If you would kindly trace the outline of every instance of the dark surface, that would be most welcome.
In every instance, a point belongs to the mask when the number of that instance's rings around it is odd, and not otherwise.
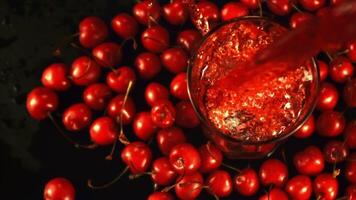
[[[111,148],[103,148],[94,151],[80,150],[74,148],[63,139],[49,120],[38,122],[29,118],[24,105],[27,93],[31,88],[40,85],[40,76],[43,69],[49,64],[55,61],[63,61],[69,65],[75,56],[82,53],[67,47],[62,56],[58,58],[51,56],[59,41],[77,31],[77,25],[82,18],[89,15],[98,15],[108,22],[116,13],[125,10],[129,13],[134,1],[118,0],[114,1],[92,0],[23,0],[0,0],[0,89],[1,93],[0,104],[0,149],[1,157],[0,164],[2,168],[0,176],[1,199],[42,199],[43,186],[51,178],[61,176],[68,178],[74,183],[77,191],[77,199],[100,199],[104,200],[117,199],[145,199],[153,190],[152,184],[148,176],[134,180],[129,180],[125,177],[116,184],[106,189],[97,191],[90,190],[86,185],[87,178],[93,178],[99,182],[104,182],[110,180],[124,168],[117,151],[113,161],[105,161],[105,157],[109,152]],[[291,174],[295,173],[291,163],[293,153],[307,145],[313,143],[321,146],[326,141],[315,136],[312,138],[304,141],[292,139],[284,147],[286,151],[286,160],[290,167]],[[79,100],[81,96],[81,89],[74,88],[69,95],[61,95],[61,105],[58,112],[54,114],[58,119],[63,108]],[[139,82],[133,94],[139,110],[149,109],[142,100],[144,82]],[[196,144],[205,142],[199,129],[187,131],[188,138]],[[226,162],[240,168],[246,167],[248,163],[258,169],[260,161],[227,161]],[[130,47],[125,47],[125,59],[123,64],[132,64],[132,60],[135,54]],[[86,141],[89,137],[84,133],[70,134],[71,137],[80,141]],[[167,83],[171,76],[167,73],[163,72],[157,80]],[[352,110],[347,110],[346,115],[349,121],[352,117]],[[341,175],[341,194],[346,184]],[[280,150],[272,156],[282,159]],[[155,142],[152,146],[157,158],[158,153]],[[343,111],[343,105],[339,104],[338,109]],[[208,199],[206,192],[201,199]],[[119,38],[111,37],[115,41],[120,42]],[[234,194],[231,199],[241,198]],[[331,165],[325,170],[331,172]],[[129,127],[127,131],[131,137],[130,132]],[[123,146],[119,146],[120,151]]]

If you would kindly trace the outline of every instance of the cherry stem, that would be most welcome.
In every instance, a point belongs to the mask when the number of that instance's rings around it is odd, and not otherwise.
[[[325,52],[326,56],[329,58],[330,62],[333,61],[333,57],[327,52]]]
[[[133,41],[133,49],[136,50],[138,46],[138,45],[134,37],[128,37],[130,38],[126,38],[121,44],[121,49],[124,45],[125,46],[128,41]]]
[[[93,185],[93,182],[90,178],[87,183],[87,184],[89,188],[97,190],[98,189],[103,189],[108,187],[112,185],[118,181],[129,169],[128,165],[118,176],[111,181],[103,185]]]
[[[83,145],[76,142],[69,137],[60,126],[55,120],[53,116],[49,113],[48,116],[51,121],[54,125],[62,137],[70,143],[76,148],[90,149],[94,149],[98,147],[98,145],[97,144],[93,144]]]
[[[263,10],[261,2],[259,0],[259,6],[258,4],[259,8],[259,14],[261,18],[263,15]]]
[[[335,53],[334,55],[335,57],[348,53],[349,51],[347,48],[346,50],[339,52]]]
[[[302,12],[294,3],[292,6],[297,12],[302,13]]]
[[[286,163],[287,163],[286,154],[285,155],[285,151],[284,147],[281,151],[283,161]]]
[[[73,38],[79,35],[79,31],[78,33],[76,33],[67,37],[63,38],[56,46],[56,48],[53,52],[53,55],[56,56],[60,56],[62,55],[62,51],[63,47],[73,40]]]
[[[151,176],[151,175],[155,173],[151,172],[145,172],[143,173],[135,174],[131,174],[129,175],[129,179],[132,180],[138,178],[142,176],[147,175]]]
[[[234,167],[226,164],[224,163],[221,164],[221,165],[227,168],[237,172],[240,173],[241,173],[241,170]]]
[[[89,57],[92,57],[92,54],[82,47],[73,42],[71,42],[70,45],[72,47],[79,50]]]

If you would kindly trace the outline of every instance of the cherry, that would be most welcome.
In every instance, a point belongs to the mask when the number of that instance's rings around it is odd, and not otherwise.
[[[248,15],[249,14],[249,10],[248,9],[246,5],[245,7],[245,4],[238,2],[229,2],[224,5],[221,11],[221,15],[222,21],[228,21],[232,19]]]
[[[344,87],[343,94],[343,98],[345,102],[347,105],[348,106],[353,108],[356,107],[356,79],[354,78],[350,80],[349,80]]]
[[[92,124],[90,128],[90,135],[91,139],[94,143],[100,145],[104,145],[102,146],[113,144],[119,132],[117,127],[115,121],[109,117],[103,116],[105,117],[100,117],[95,120]]]
[[[176,124],[182,127],[187,128],[193,128],[199,125],[200,123],[200,121],[196,114],[192,105],[190,101],[182,101],[178,103],[177,103],[175,107],[176,111]]]
[[[79,131],[83,129],[88,126],[91,122],[92,118],[92,112],[88,106],[86,104],[82,103],[77,103],[67,108],[64,112],[62,117],[62,121],[66,129],[70,131]]]
[[[59,177],[51,179],[49,182],[46,183],[44,190],[44,200],[75,200],[75,189],[72,183],[67,179],[60,177]]]
[[[117,96],[111,99],[107,107],[107,111],[108,115],[114,119],[117,123],[121,123],[125,125],[130,124],[133,119],[136,111],[134,101],[129,97],[128,96],[125,103],[125,95],[117,95]]]
[[[347,46],[347,51],[348,49],[347,55],[349,59],[353,62],[356,62],[356,41],[352,41],[354,42],[350,42]]]
[[[181,100],[189,100],[188,92],[187,87],[187,74],[185,73],[179,73],[181,74],[177,74],[173,79],[170,84],[170,93],[177,98]]]
[[[161,55],[161,61],[164,67],[169,71],[176,74],[183,72],[185,72],[188,65],[188,62],[189,58],[186,52],[181,48],[174,47],[164,51]]]
[[[104,41],[108,36],[108,28],[104,21],[97,17],[91,16],[92,17],[87,17],[82,20],[79,25],[79,31],[80,37],[79,35],[79,40],[82,46],[89,48],[96,46]]]
[[[201,164],[201,160],[199,152],[194,146],[188,143],[180,143],[182,144],[178,144],[171,149],[169,156],[169,160],[174,170],[179,174],[191,174],[198,170],[200,168]]]
[[[260,168],[259,174],[261,181],[262,184],[266,186],[268,185],[272,185],[272,184],[276,186],[281,187],[284,185],[288,178],[288,169],[286,165],[282,161],[275,159],[269,159],[265,161],[264,161]]]
[[[324,173],[319,175],[314,179],[313,186],[315,195],[317,198],[318,199],[327,200],[331,200],[336,199],[338,192],[338,182],[336,178],[334,178],[332,174],[326,174]]]
[[[161,100],[168,100],[169,96],[169,94],[168,89],[164,86],[158,83],[154,82],[153,82],[148,85],[147,86],[145,90],[145,99],[148,105],[152,106],[156,103]]]
[[[115,33],[120,37],[126,39],[130,38],[134,38],[138,31],[138,25],[135,19],[130,15],[126,13],[120,13],[113,18],[111,22],[111,26]]]
[[[92,54],[95,59],[100,65],[104,67],[108,67],[112,68],[118,65],[121,61],[122,57],[122,53],[121,46],[113,42],[105,42],[107,43],[103,43],[97,46],[92,50]]]
[[[278,188],[274,188],[272,189],[266,194],[260,197],[259,200],[287,200],[289,199],[286,193],[282,190]]]
[[[162,186],[163,185],[167,185],[173,182],[177,175],[175,171],[173,169],[167,157],[162,157],[155,160],[152,165],[152,170],[151,177],[154,182],[158,185]]]
[[[348,155],[348,149],[344,143],[339,141],[333,140],[329,141],[328,141],[324,147],[323,151],[324,153],[325,160],[330,163],[336,163],[343,162],[346,158]]]
[[[176,41],[177,44],[185,49],[187,52],[192,53],[199,47],[199,44],[202,39],[202,35],[196,30],[192,29],[186,29],[188,30],[184,30],[178,34]]]
[[[199,10],[200,14],[207,20],[213,22],[218,22],[219,18],[219,9],[215,3],[208,1],[199,1],[196,5]]]
[[[244,4],[249,8],[252,9],[256,9],[260,7],[260,5],[261,1],[259,0],[242,0],[240,1]]]
[[[297,138],[306,138],[311,136],[315,130],[315,119],[313,115],[311,115],[303,125],[299,129],[294,135]]]
[[[348,79],[352,77],[354,73],[354,68],[350,60],[344,57],[338,56],[340,57],[335,58],[330,64],[330,76],[333,81],[341,83],[344,82]]]
[[[159,57],[155,54],[149,52],[145,52],[138,55],[135,60],[135,66],[141,78],[146,79],[151,79],[157,75],[161,70],[161,62]]]
[[[260,186],[260,185],[257,173],[254,169],[250,168],[247,168],[243,170],[234,177],[234,187],[236,191],[240,194],[244,196],[251,196],[255,194],[258,190]]]
[[[324,81],[327,78],[328,74],[328,68],[327,64],[324,61],[318,60],[317,61],[319,69],[319,73],[320,81]]]
[[[70,71],[71,80],[72,80],[74,84],[81,86],[85,86],[95,82],[99,79],[101,72],[100,66],[93,60],[90,58],[86,56],[81,56],[73,61]]]
[[[112,96],[112,93],[109,87],[104,84],[100,83],[95,83],[90,85],[84,90],[83,95],[83,99],[85,103],[86,104],[91,108],[95,110],[103,110],[106,106],[110,100]]]
[[[232,191],[233,187],[233,185],[231,177],[229,173],[225,171],[221,170],[217,170],[212,173],[209,176],[206,181],[206,184],[208,187],[209,192],[218,197],[226,197],[230,195]]]
[[[351,183],[356,184],[356,154],[354,153],[350,155],[344,171],[345,175],[345,178]]]
[[[173,105],[169,100],[163,99],[154,104],[152,107],[151,112],[151,116],[152,120],[158,127],[162,128],[166,128],[170,127],[174,124],[175,120],[176,113],[175,109]]]
[[[330,4],[333,6],[339,5],[341,3],[345,1],[346,0],[330,0]]]
[[[33,89],[32,89],[30,93],[27,96],[26,107],[31,117],[37,120],[41,120],[45,119],[48,115],[49,114],[57,109],[58,105],[58,98],[57,94],[50,89],[43,87],[37,87]]]
[[[316,104],[316,108],[319,110],[323,111],[326,110],[330,110],[334,109],[338,102],[339,98],[339,94],[337,88],[332,84],[326,82],[322,82],[320,87],[320,91],[318,95],[318,99]]]
[[[166,192],[157,192],[157,191],[149,195],[148,200],[174,200],[173,194],[172,196],[170,193]]]
[[[161,129],[157,134],[156,138],[158,146],[163,155],[169,155],[170,152],[172,148],[178,144],[184,143],[186,142],[186,138],[183,132],[180,128],[176,127],[171,127],[169,128]]]
[[[169,45],[169,40],[170,40],[168,31],[164,28],[162,26],[156,25],[146,29],[142,34],[141,36],[141,40],[143,47],[147,49],[147,50],[155,53],[159,53],[165,50]]]
[[[318,147],[314,146],[308,146],[303,150],[295,154],[293,159],[294,165],[296,169],[300,174],[313,176],[311,175],[316,175],[322,172],[324,168],[325,164],[324,158],[322,153],[320,149]]]
[[[148,112],[141,112],[137,114],[136,115],[133,122],[133,130],[136,136],[141,139],[143,140],[147,140],[151,138],[156,131],[157,130],[157,126],[153,122],[151,116],[152,115]]]
[[[201,158],[201,165],[200,170],[202,173],[206,173],[211,172],[216,170],[221,166],[223,158],[223,155],[220,149],[216,146],[210,142],[209,142],[205,144],[201,146],[200,146],[199,150]]]
[[[163,15],[166,21],[170,23],[172,25],[183,25],[186,21],[188,19],[189,13],[187,7],[183,3],[177,2],[171,2],[173,3],[166,4],[163,8]]]
[[[151,163],[152,158],[152,154],[151,150],[148,145],[142,142],[132,142],[125,146],[121,153],[121,158],[125,164],[129,167],[130,171],[134,174],[138,174],[146,172]]]
[[[120,93],[124,93],[126,92],[129,85],[130,84],[134,84],[136,80],[136,76],[135,73],[132,68],[131,68],[127,66],[123,66],[107,74],[106,81],[107,85],[113,90],[116,92]]]
[[[289,14],[291,10],[292,4],[293,3],[289,0],[267,0],[267,5],[268,7],[271,11],[272,12],[277,15],[283,16]]]
[[[318,118],[316,123],[317,133],[322,136],[327,137],[335,137],[341,134],[344,129],[345,125],[345,120],[344,116],[340,113],[336,111],[324,111]]]
[[[349,185],[346,189],[346,195],[345,195],[347,200],[355,200],[356,198],[356,185]]]
[[[297,12],[293,14],[291,18],[289,23],[291,28],[295,29],[296,28],[303,24],[309,20],[314,16],[310,14],[305,12]],[[320,64],[319,67],[320,69]],[[323,80],[322,78],[321,80]]]
[[[139,2],[135,4],[135,5],[133,8],[133,14],[134,16],[138,22],[144,25],[149,25],[151,21],[156,22],[158,22],[160,18],[161,14],[161,9],[159,3],[155,0],[143,0]]]
[[[293,200],[309,200],[312,194],[312,190],[313,190],[312,186],[312,182],[310,178],[308,176],[302,175],[297,175],[289,180],[286,184],[285,190],[288,194]]]
[[[189,174],[185,174],[179,181],[175,186],[175,190],[176,196],[180,199],[187,199],[185,200],[192,199],[196,199],[199,195],[201,192],[203,185],[204,181],[202,175],[198,172],[194,172],[196,173]]]
[[[309,11],[313,11],[317,10],[325,5],[325,0],[299,0],[299,2],[303,7],[304,8]]]
[[[344,137],[346,141],[345,141],[347,145],[350,149],[356,149],[356,120],[349,122],[346,127],[344,134]]]
[[[42,84],[47,88],[59,91],[63,91],[68,90],[71,84],[67,76],[68,71],[66,66],[62,63],[55,63],[50,65],[43,71],[41,79]]]

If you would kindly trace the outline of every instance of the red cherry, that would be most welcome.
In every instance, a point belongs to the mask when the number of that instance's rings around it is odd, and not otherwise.
[[[304,8],[309,11],[314,11],[324,6],[325,4],[325,0],[299,0],[299,2],[303,7]]]
[[[102,110],[106,107],[112,96],[112,93],[109,87],[108,88],[105,84],[99,83],[95,83],[90,85],[84,90],[83,95],[83,99],[86,104],[91,108],[95,110]]]
[[[151,163],[152,158],[152,154],[151,150],[148,145],[142,142],[132,142],[125,146],[125,147],[121,153],[121,158],[126,165],[130,168],[131,173],[136,174],[138,174],[146,172]]]
[[[146,29],[142,34],[141,36],[141,40],[143,47],[147,49],[147,50],[155,53],[159,53],[165,50],[169,45],[169,40],[170,40],[168,31],[164,28],[162,26],[156,25]]]
[[[277,15],[283,16],[289,14],[291,10],[292,6],[292,1],[288,0],[267,0],[267,5],[268,7],[271,11],[272,12]]]
[[[152,107],[151,112],[151,116],[152,120],[158,127],[162,128],[166,128],[170,127],[174,124],[175,120],[176,113],[175,108],[172,103],[168,100],[162,99],[154,104]]]
[[[219,20],[219,9],[215,3],[208,1],[199,1],[196,5],[199,10],[200,13],[203,17],[204,18],[209,21],[216,22]]]
[[[55,63],[50,65],[43,71],[41,79],[42,84],[47,88],[59,91],[63,91],[68,90],[71,84],[67,76],[68,71],[66,66],[62,63]]]
[[[260,197],[259,200],[289,200],[288,195],[282,190],[278,188],[274,188],[272,189],[266,194]]]
[[[345,102],[347,105],[348,106],[353,108],[356,107],[356,78],[349,80],[344,87],[343,92],[343,98]]]
[[[345,1],[346,0],[330,0],[330,4],[333,6],[339,5],[341,3]]]
[[[350,42],[347,47],[348,52],[347,53],[348,58],[353,62],[356,62],[356,41],[352,41],[354,42]]]
[[[262,184],[266,186],[272,184],[278,187],[282,187],[284,185],[288,178],[288,169],[286,165],[282,161],[275,159],[269,159],[265,161],[264,161],[260,168],[259,174],[261,181]]]
[[[187,88],[187,77],[186,73],[181,73],[177,75],[173,78],[173,79],[170,84],[170,93],[177,98],[181,100],[189,100],[189,98]]]
[[[189,13],[187,7],[183,3],[175,2],[171,2],[173,3],[166,4],[163,8],[163,15],[166,21],[170,23],[172,25],[183,25],[186,21],[188,19]]]
[[[44,200],[75,200],[75,190],[73,184],[67,179],[59,177],[51,179],[49,182],[46,183],[44,190]]]
[[[171,149],[169,156],[169,160],[171,164],[175,171],[179,174],[191,174],[198,170],[199,169],[201,164],[201,160],[199,152],[193,145],[186,143],[180,143],[182,144],[178,144]]]
[[[133,119],[136,112],[135,105],[133,101],[130,97],[127,97],[125,104],[123,105],[125,97],[125,95],[117,95],[117,96],[111,99],[107,107],[107,111],[108,115],[114,119],[117,123],[121,123],[121,122],[125,125],[130,124]],[[122,119],[119,118],[122,116]]]
[[[26,107],[31,117],[37,120],[41,120],[45,119],[48,115],[49,114],[57,109],[58,105],[58,97],[56,93],[49,89],[44,87],[35,87],[37,88],[32,89],[30,93],[27,96]]]
[[[100,78],[101,71],[100,67],[95,61],[85,55],[74,60],[71,67],[70,72],[71,79],[74,83],[75,84],[81,86],[85,86],[95,82]]]
[[[348,161],[344,170],[345,176],[346,179],[351,183],[356,184],[356,154],[354,153],[352,154],[348,157]]]
[[[148,200],[174,200],[173,194],[172,196],[170,193],[166,192],[155,192],[151,194],[148,198]]]
[[[180,199],[188,200],[189,199],[196,199],[199,195],[201,192],[204,182],[202,175],[198,172],[196,172],[192,174],[185,174],[180,180],[179,178],[179,182],[176,184],[175,189],[176,196]]]
[[[155,0],[143,0],[137,3],[136,3],[133,9],[133,14],[137,21],[142,24],[145,25],[149,25],[151,21],[156,22],[158,22],[160,18],[161,13],[160,15],[161,9],[159,3]]]
[[[356,120],[352,120],[354,121],[349,122],[346,127],[344,134],[344,137],[346,141],[347,146],[351,149],[356,149]]]
[[[176,74],[183,72],[185,72],[188,65],[188,62],[189,58],[186,52],[181,48],[174,47],[166,50],[161,54],[161,61],[164,67],[169,71]]]
[[[191,101],[182,101],[178,103],[177,103],[175,107],[176,111],[176,124],[182,127],[187,128],[193,128],[199,125],[200,123],[200,121],[196,114],[192,105],[190,102]]]
[[[122,57],[122,53],[121,46],[113,42],[105,42],[107,43],[103,43],[97,46],[92,50],[92,54],[95,59],[101,66],[106,67],[110,67],[112,68],[118,65],[121,61]]]
[[[133,122],[133,130],[136,136],[141,139],[143,140],[147,140],[151,138],[156,131],[157,130],[157,126],[153,123],[150,112],[141,112],[137,114],[136,115]]]
[[[178,45],[184,48],[187,52],[191,53],[195,51],[198,47],[202,38],[202,36],[197,30],[193,29],[188,29],[179,33],[176,40],[177,45]]]
[[[138,55],[135,60],[135,66],[141,78],[146,79],[151,79],[157,75],[161,70],[161,62],[159,57],[155,54],[149,52],[145,52]]]
[[[347,200],[356,200],[356,185],[349,185],[346,189],[346,195],[345,195]]]
[[[162,129],[158,132],[156,138],[158,146],[163,155],[169,155],[170,152],[172,148],[178,144],[184,143],[186,142],[186,138],[183,132],[180,128],[176,127],[169,127],[171,128]]]
[[[319,69],[319,73],[320,81],[324,81],[327,78],[328,74],[328,68],[327,64],[324,61],[318,60],[317,61]]]
[[[344,129],[345,125],[345,120],[344,116],[340,113],[336,111],[324,111],[318,118],[316,123],[317,133],[322,136],[327,137],[335,137],[341,134]]]
[[[130,83],[134,84],[136,80],[136,76],[135,73],[132,68],[131,68],[127,66],[123,66],[109,73],[108,74],[106,78],[106,82],[109,87],[113,90],[119,93],[125,93],[127,90]]]
[[[288,194],[293,200],[309,200],[312,194],[312,190],[313,190],[312,186],[312,182],[310,178],[308,176],[302,175],[297,175],[289,180],[286,185],[285,190]]]
[[[173,182],[177,175],[175,171],[173,169],[167,157],[162,157],[155,160],[152,165],[152,170],[151,177],[154,182],[158,185],[162,186],[171,184]]]
[[[251,9],[255,9],[259,8],[261,2],[259,1],[261,0],[241,0],[241,2],[247,6],[247,7]]]
[[[200,147],[199,150],[201,158],[201,165],[200,170],[202,173],[206,173],[211,172],[216,170],[221,166],[223,158],[223,155],[220,149],[212,143],[208,142]]]
[[[221,15],[222,21],[228,21],[232,19],[248,15],[249,14],[249,10],[248,9],[245,5],[245,4],[238,2],[230,2],[225,4],[221,11]]]
[[[336,178],[334,178],[332,174],[325,174],[325,173],[317,176],[314,180],[313,186],[315,195],[318,198],[316,199],[329,200],[333,200],[337,198],[338,190],[338,182]]]
[[[152,106],[156,103],[161,100],[168,100],[169,96],[169,94],[168,89],[164,86],[158,83],[153,82],[148,85],[147,86],[145,90],[145,99],[148,105]]]
[[[290,27],[294,29],[300,26],[301,25],[302,25],[313,17],[314,16],[310,14],[305,12],[297,12],[293,14],[290,20]]]
[[[119,134],[118,128],[114,120],[109,117],[100,117],[95,120],[92,124],[90,128],[90,135],[91,139],[95,144],[102,145],[108,145],[112,144],[115,140],[117,135]]]
[[[135,19],[130,15],[126,13],[120,13],[113,18],[111,22],[111,26],[112,28],[119,37],[126,39],[130,38],[134,38],[138,31],[138,25]]]
[[[108,28],[104,21],[97,17],[86,17],[80,22],[79,27],[79,31],[80,37],[79,35],[79,40],[82,46],[89,48],[93,47],[103,42],[108,36]]]
[[[246,168],[236,175],[234,179],[234,186],[236,191],[240,194],[244,196],[251,196],[255,194],[258,190],[260,186],[260,185],[257,173],[254,169],[250,168]]]
[[[64,112],[62,117],[62,121],[66,129],[70,131],[79,131],[83,129],[88,126],[91,122],[92,118],[92,112],[88,106],[86,104],[82,103],[77,103],[67,108]]]
[[[293,159],[294,165],[296,169],[300,174],[307,175],[316,175],[322,172],[324,168],[325,163],[323,155],[321,151],[318,147],[314,146],[308,146],[303,150],[295,154]]]
[[[315,129],[315,120],[313,115],[311,115],[307,120],[294,135],[297,138],[305,138],[309,137],[314,133]]]
[[[337,88],[332,84],[326,82],[322,82],[320,87],[320,91],[318,95],[318,99],[316,104],[316,108],[319,110],[323,111],[326,110],[330,110],[334,109],[338,102],[339,98],[339,94]]]
[[[330,163],[336,163],[343,162],[346,158],[348,155],[348,149],[344,143],[339,141],[333,140],[329,141],[328,141],[324,147],[323,151],[324,153],[325,160]]]
[[[230,175],[228,172],[221,170],[217,170],[210,174],[206,181],[206,184],[208,187],[209,192],[218,197],[226,197],[230,195],[232,191],[232,180]]]
[[[354,73],[354,68],[350,60],[344,57],[340,57],[342,56],[335,58],[330,64],[330,76],[335,82],[339,82],[340,83],[344,82],[348,79],[352,77]]]

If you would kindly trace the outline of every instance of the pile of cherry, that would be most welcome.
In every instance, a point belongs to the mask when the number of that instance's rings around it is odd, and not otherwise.
[[[356,154],[349,152],[356,147],[356,121],[352,119],[345,119],[343,112],[356,107],[356,81],[352,62],[356,62],[356,42],[331,46],[318,61],[320,70],[321,88],[315,112],[294,136],[307,141],[314,133],[323,138],[330,138],[323,146],[305,146],[293,155],[293,164],[288,165],[283,159],[267,158],[258,169],[250,167],[239,169],[223,163],[223,156],[220,150],[210,142],[198,147],[188,141],[185,130],[199,126],[199,121],[188,98],[186,72],[189,59],[203,37],[198,30],[193,28],[188,7],[182,0],[175,0],[162,6],[156,0],[142,0],[135,4],[132,14],[120,13],[112,18],[110,26],[114,34],[123,40],[121,44],[108,41],[109,27],[104,21],[97,17],[87,17],[79,23],[79,45],[72,45],[82,49],[84,55],[75,59],[69,68],[63,63],[53,63],[44,70],[41,79],[43,86],[36,87],[27,96],[27,109],[32,118],[42,120],[48,117],[52,120],[61,134],[78,148],[94,148],[113,145],[112,152],[106,159],[112,159],[118,142],[123,143],[120,147],[122,161],[128,166],[122,174],[129,170],[133,179],[145,174],[151,176],[156,189],[147,199],[152,200],[169,200],[177,198],[182,199],[196,199],[204,189],[216,198],[227,197],[234,193],[247,197],[265,191],[258,199],[263,200],[276,200],[293,199],[297,200],[316,199],[320,200],[345,199],[356,199]],[[220,8],[212,1],[201,1],[196,4],[202,18],[216,24],[241,16],[262,14],[268,8],[274,15],[290,17],[290,27],[295,28],[314,15],[322,14],[328,7],[337,5],[343,0],[298,0],[268,0],[264,3],[257,0],[231,1]],[[87,131],[93,144],[77,144],[55,119],[51,114],[58,109],[59,99],[56,93],[63,93],[69,90],[73,85],[83,87],[82,102],[71,105],[62,114],[62,125],[69,132]],[[74,200],[76,191],[68,179],[58,177],[49,181],[44,190],[44,200]],[[138,78],[146,80],[144,95],[146,104],[152,109],[138,111],[130,94]],[[138,44],[146,50],[138,54],[131,66],[120,65],[125,56],[122,47],[132,42],[135,49]],[[169,85],[150,81],[159,74],[162,69],[174,75]],[[172,38],[164,23],[174,26],[180,30],[176,38]],[[159,149],[162,157],[154,158],[150,146],[152,139]],[[340,179],[349,181],[344,193],[340,193]],[[335,106],[341,101],[344,106],[343,111],[335,111]],[[292,167],[299,173],[293,177],[289,177],[289,171]],[[110,185],[98,186],[89,181],[88,186],[97,189]],[[332,171],[325,170],[327,165],[334,166]],[[132,126],[132,132],[125,131],[127,126]],[[106,82],[98,82],[104,75]],[[101,116],[93,119],[94,113]],[[127,138],[134,138],[138,141],[131,141]],[[341,162],[345,167],[339,168]]]

